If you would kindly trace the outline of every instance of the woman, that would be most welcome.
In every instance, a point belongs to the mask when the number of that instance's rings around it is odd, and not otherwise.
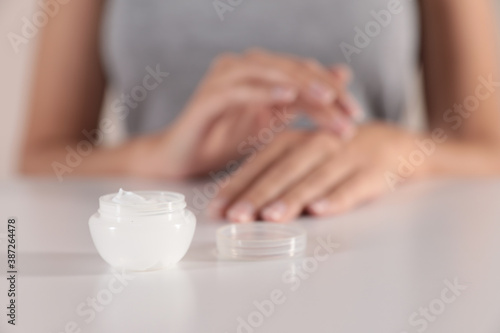
[[[33,174],[132,175],[168,178],[195,176],[224,168],[227,162],[247,157],[246,163],[221,190],[210,211],[242,223],[259,217],[280,222],[294,218],[304,210],[316,215],[336,214],[345,211],[406,181],[442,175],[496,175],[500,172],[499,149],[500,141],[497,49],[492,4],[487,0],[422,0],[418,2],[391,0],[350,1],[290,0],[237,2],[191,0],[179,2],[152,0],[90,0],[69,2],[44,30],[38,55],[29,123],[21,167],[23,172]],[[114,110],[124,116],[131,139],[115,148],[94,147],[72,166],[64,165],[69,153],[97,127],[104,91],[109,85],[122,95],[114,104]],[[413,133],[396,124],[403,119],[409,85],[420,60],[423,66],[429,131],[422,133]],[[303,120],[274,135],[276,139],[255,145],[248,155],[241,147],[249,137],[257,137],[287,110],[302,110],[319,128],[307,131],[290,129],[303,126]],[[349,61],[349,68],[335,64]],[[364,124],[355,125],[362,115]],[[348,89],[352,71],[354,80]]]

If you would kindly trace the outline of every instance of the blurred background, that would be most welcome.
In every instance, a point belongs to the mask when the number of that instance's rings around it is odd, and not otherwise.
[[[21,46],[20,51],[17,55],[11,46],[7,35],[11,32],[19,32],[23,24],[22,17],[30,17],[36,8],[36,0],[0,0],[0,55],[0,94],[2,101],[2,106],[0,114],[0,179],[6,179],[14,176],[16,172],[16,166],[20,141],[24,128],[25,113],[29,95],[31,70],[33,63],[33,58],[37,45],[36,38]],[[115,137],[108,138],[108,141],[119,141],[123,135],[123,131],[115,131]],[[498,17],[500,17],[500,0],[495,1]],[[420,104],[417,100],[415,104],[416,109]]]

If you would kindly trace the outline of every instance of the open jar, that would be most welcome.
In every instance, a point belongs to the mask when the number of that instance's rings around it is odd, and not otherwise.
[[[121,190],[117,193],[105,195],[99,198],[99,211],[89,218],[90,231],[95,247],[103,259],[113,267],[129,270],[139,271],[159,269],[176,263],[184,257],[191,243],[194,234],[196,223],[195,215],[187,209],[184,196],[178,193],[159,191],[147,191],[129,192]]]

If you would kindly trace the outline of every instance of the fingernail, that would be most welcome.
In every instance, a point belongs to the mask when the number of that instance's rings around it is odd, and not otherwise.
[[[272,92],[272,95],[273,99],[281,101],[290,101],[294,99],[296,97],[296,93],[295,89],[287,87],[275,87]]]
[[[335,97],[335,93],[330,89],[323,85],[317,82],[314,82],[310,84],[309,89],[309,93],[311,97],[315,99],[319,102],[323,104],[327,104],[332,103]]]
[[[324,199],[318,201],[311,203],[313,204],[308,205],[308,209],[313,213],[317,215],[321,215],[327,212],[330,206],[330,202],[328,200]]]
[[[365,115],[361,107],[357,101],[351,96],[347,96],[346,101],[345,101],[347,105],[346,105],[349,111],[352,116],[356,121],[360,121],[364,120],[365,116]]]
[[[237,222],[249,222],[253,219],[254,213],[254,206],[249,202],[239,202],[230,208],[227,213],[227,217],[231,220]]]
[[[277,221],[281,220],[284,216],[286,212],[287,207],[285,206],[287,205],[280,201],[272,204],[263,209],[262,213],[262,217],[267,220],[276,221]]]
[[[225,207],[227,203],[227,199],[223,198],[217,198],[213,200],[212,201],[208,208],[208,212],[209,216],[214,217],[221,217],[223,208]]]

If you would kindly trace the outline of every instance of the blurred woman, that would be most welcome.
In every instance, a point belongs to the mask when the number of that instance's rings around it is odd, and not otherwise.
[[[443,175],[497,175],[500,171],[499,149],[500,135],[498,71],[495,28],[491,0],[425,0],[410,2],[396,0],[332,1],[326,2],[318,0],[234,1],[86,0],[67,3],[43,31],[37,63],[21,170],[28,174],[85,175],[128,175],[165,178],[191,177],[225,168],[228,162],[246,158],[245,164],[222,189],[210,208],[212,213],[245,223],[259,217],[274,221],[285,221],[295,217],[305,210],[316,215],[339,214],[407,181]],[[104,93],[108,86],[119,93],[112,110],[125,120],[129,136],[128,141],[112,149],[95,144]],[[414,133],[403,127],[412,82],[419,65],[423,66],[428,130],[422,133]],[[273,139],[263,139],[262,133],[270,129]],[[315,126],[304,131],[307,119],[313,120]],[[286,128],[275,126],[279,118]],[[308,119],[292,116],[299,112]]]

